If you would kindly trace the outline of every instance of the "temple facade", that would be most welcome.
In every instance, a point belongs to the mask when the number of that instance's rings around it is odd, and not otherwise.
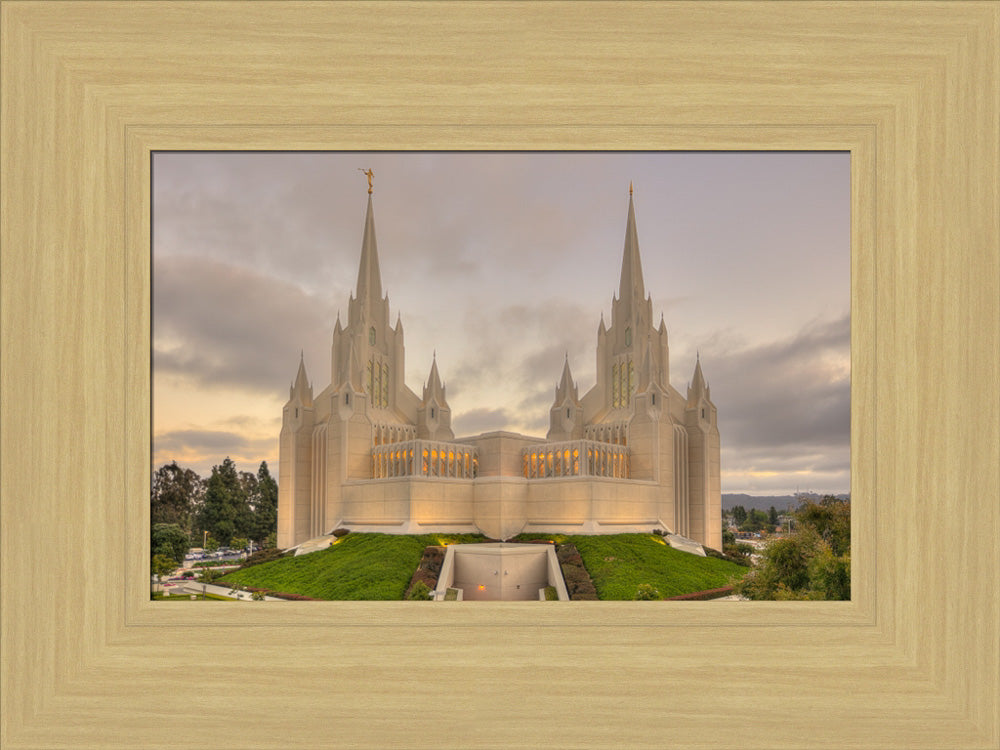
[[[610,327],[601,316],[596,345],[597,383],[581,397],[567,358],[555,389],[546,438],[496,431],[456,439],[451,427],[451,411],[435,359],[420,395],[404,384],[404,333],[400,317],[390,319],[388,296],[383,296],[370,188],[355,294],[349,300],[346,326],[338,318],[332,335],[330,384],[315,396],[302,360],[285,405],[280,436],[278,546],[285,549],[338,528],[389,533],[480,532],[492,538],[507,539],[523,531],[592,534],[660,530],[688,537],[714,549],[721,549],[720,443],[716,410],[698,360],[685,395],[669,385],[669,343],[663,317],[654,325],[652,302],[644,287],[631,186],[618,295],[612,299]]]

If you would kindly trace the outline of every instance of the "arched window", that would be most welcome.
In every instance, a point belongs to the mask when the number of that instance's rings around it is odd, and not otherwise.
[[[374,327],[370,327],[369,334],[369,344],[374,346],[376,342],[376,330]]]
[[[631,346],[632,342],[631,328],[629,326],[625,331],[625,346]]]

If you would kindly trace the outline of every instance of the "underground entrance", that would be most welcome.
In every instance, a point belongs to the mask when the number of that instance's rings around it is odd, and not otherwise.
[[[569,597],[553,544],[502,543],[462,544],[448,546],[434,594],[435,602],[453,598],[468,601],[535,601],[545,599],[545,588],[554,587],[557,600],[566,601]]]

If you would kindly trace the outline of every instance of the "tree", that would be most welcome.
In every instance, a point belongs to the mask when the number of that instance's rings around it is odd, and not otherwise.
[[[849,498],[845,500],[831,495],[826,495],[817,502],[807,498],[802,498],[794,516],[799,524],[811,526],[829,544],[834,555],[850,554],[850,503]]]
[[[190,532],[193,513],[204,492],[204,482],[193,470],[181,468],[175,461],[163,466],[154,473],[151,488],[151,523],[177,524],[186,531]]]
[[[161,580],[167,577],[177,566],[171,558],[161,554],[153,555],[151,562],[152,574],[157,576]]]
[[[256,478],[257,493],[253,507],[253,522],[250,534],[251,538],[258,542],[266,545],[266,541],[271,533],[276,533],[277,527],[278,490],[277,484],[269,472],[266,462],[262,460]]]
[[[768,524],[773,527],[778,525],[779,521],[778,513],[775,507],[771,506],[768,512]]]
[[[230,544],[231,547],[236,550],[245,550],[249,545],[249,539],[242,537],[235,537],[231,539]]]
[[[237,472],[234,462],[228,456],[221,465],[213,467],[211,476],[208,480],[203,503],[199,517],[200,526],[226,547],[234,536],[246,534],[250,519],[250,512],[244,484]]]
[[[151,530],[151,557],[161,556],[171,560],[174,567],[183,563],[184,558],[190,546],[190,540],[188,534],[177,524],[156,523]]]
[[[745,521],[741,524],[739,528],[744,531],[757,532],[764,528],[768,522],[768,514],[760,510],[752,508],[747,514]]]
[[[742,505],[738,505],[733,508],[733,516],[735,524],[739,527],[746,521],[748,515],[746,509]]]
[[[850,502],[828,496],[817,502],[807,499],[802,500],[795,514],[797,529],[786,537],[772,541],[763,551],[759,564],[736,585],[736,592],[751,599],[817,599],[850,600]]]

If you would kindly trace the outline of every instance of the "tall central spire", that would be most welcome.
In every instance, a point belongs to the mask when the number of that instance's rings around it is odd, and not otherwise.
[[[619,291],[619,300],[645,300],[645,292],[639,250],[631,182],[630,185],[630,194]]]
[[[357,282],[356,299],[363,302],[380,300],[382,296],[381,281],[371,195],[369,194],[362,245],[362,250]]]

